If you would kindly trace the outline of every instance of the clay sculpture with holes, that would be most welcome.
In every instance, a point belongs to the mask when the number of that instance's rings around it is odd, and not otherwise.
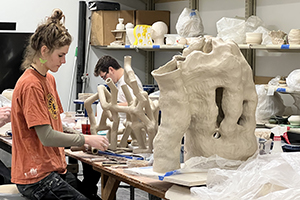
[[[184,147],[185,151],[184,159],[186,160],[192,157],[199,156],[209,157],[215,155],[228,159],[239,160],[245,160],[254,154],[257,149],[257,143],[254,133],[256,124],[255,119],[255,111],[257,103],[257,97],[251,69],[247,62],[241,53],[238,46],[232,41],[225,42],[221,39],[217,38],[212,38],[208,39],[200,38],[183,51],[182,56],[174,56],[171,61],[156,70],[152,71],[152,74],[158,84],[160,91],[159,103],[161,112],[161,123],[154,141],[154,161],[153,170],[162,173],[178,169],[180,168],[180,159],[181,141],[184,135],[185,137]]]
[[[98,92],[86,100],[84,104],[90,120],[91,134],[97,134],[98,131],[103,130],[108,130],[107,136],[110,143],[109,150],[117,150],[117,148],[125,148],[127,145],[128,138],[131,134],[133,138],[137,138],[138,148],[133,150],[134,153],[143,152],[151,153],[153,149],[153,140],[157,132],[158,126],[158,115],[159,109],[157,100],[153,101],[148,98],[147,92],[141,90],[138,86],[135,74],[131,67],[131,56],[124,56],[124,78],[126,85],[121,86],[129,106],[119,106],[117,103],[117,98],[118,90],[110,78],[105,81],[111,91],[110,93],[104,85],[99,85],[97,88]],[[92,103],[99,99],[103,110],[103,112],[99,123],[97,126],[95,116],[91,107]],[[126,113],[126,121],[124,121],[125,129],[118,130],[119,124],[119,119],[118,112]],[[133,91],[134,97],[132,98],[127,85],[129,86]],[[122,135],[120,142],[118,144],[118,135]]]

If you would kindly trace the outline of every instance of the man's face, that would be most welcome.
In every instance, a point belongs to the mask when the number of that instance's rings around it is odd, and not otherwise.
[[[100,72],[99,76],[104,80],[106,81],[107,78],[111,78],[113,82],[113,83],[117,83],[117,81],[118,81],[116,76],[115,74],[116,70],[115,70],[111,67],[109,67],[108,70],[108,72],[106,72],[100,71]]]
[[[109,72],[106,72],[100,71],[99,76],[104,80],[106,80],[109,76]]]

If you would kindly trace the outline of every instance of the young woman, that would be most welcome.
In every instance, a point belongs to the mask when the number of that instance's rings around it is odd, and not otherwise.
[[[19,79],[13,92],[11,118],[13,139],[12,150],[12,182],[17,184],[19,191],[26,197],[30,199],[88,199],[78,191],[78,183],[76,177],[68,171],[64,152],[64,147],[74,146],[72,145],[80,146],[86,144],[102,150],[106,150],[108,146],[108,140],[104,137],[96,135],[68,134],[63,132],[63,128],[60,115],[63,111],[61,103],[56,88],[55,78],[47,71],[57,72],[60,66],[66,62],[65,57],[68,52],[72,39],[70,35],[62,22],[64,16],[61,10],[56,9],[51,16],[47,18],[43,24],[39,25],[35,32],[30,39],[22,66],[25,70],[23,74]]]

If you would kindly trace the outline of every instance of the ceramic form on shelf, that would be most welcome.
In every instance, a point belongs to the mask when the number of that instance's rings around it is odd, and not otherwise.
[[[291,45],[299,45],[300,43],[300,29],[291,29],[288,35],[288,43]]]
[[[291,115],[288,119],[288,120],[290,124],[291,125],[295,126],[299,126],[300,124],[300,115]]]
[[[183,37],[181,37],[175,41],[177,42],[175,43],[182,45],[186,45],[187,43],[187,39]]]
[[[177,34],[166,34],[164,35],[165,39],[166,45],[175,45],[176,44],[176,40],[180,38],[181,37]]]
[[[124,20],[124,18],[118,18],[118,22],[119,22],[116,26],[116,30],[124,30],[125,29],[125,25],[123,24]]]
[[[165,22],[160,21],[158,21],[152,24],[151,33],[151,39],[153,40],[153,44],[156,45],[164,45],[164,35],[168,33],[168,27]]]
[[[272,40],[272,44],[275,45],[281,45],[286,43],[286,38],[287,34],[284,32],[280,30],[276,31],[272,30],[274,31],[271,31],[268,33]]]
[[[246,43],[249,44],[261,44],[262,40],[262,33],[254,32],[247,32],[246,35]]]
[[[199,156],[209,157],[215,155],[228,159],[237,160],[246,160],[256,152],[257,148],[257,140],[254,134],[256,125],[255,116],[255,111],[257,103],[257,96],[253,79],[251,68],[245,59],[236,43],[232,41],[224,41],[219,38],[200,39],[191,44],[188,48],[184,49],[182,55],[175,55],[170,62],[151,72],[158,85],[160,90],[159,105],[161,112],[161,123],[158,128],[158,132],[154,140],[154,160],[153,171],[163,173],[181,168],[180,167],[180,159],[181,141],[184,135],[185,139],[184,147],[185,153],[184,157],[185,161],[192,157]]]
[[[90,122],[90,128],[91,134],[97,134],[98,131],[104,130],[108,130],[107,136],[110,143],[109,150],[115,150],[118,148],[126,148],[128,144],[128,137],[130,136],[136,139],[138,144],[138,148],[134,149],[133,152],[138,153],[143,152],[152,153],[153,147],[153,140],[157,132],[158,126],[158,115],[159,111],[158,106],[158,101],[149,99],[147,92],[143,91],[138,86],[135,74],[131,67],[131,56],[124,56],[124,79],[127,85],[123,85],[122,88],[129,106],[121,106],[117,104],[117,98],[118,90],[113,82],[109,77],[106,81],[106,83],[110,89],[110,93],[104,85],[100,85],[97,87],[98,93],[95,94],[87,99],[84,103]],[[103,110],[99,124],[96,123],[96,119],[91,106],[98,98]],[[126,113],[126,120],[124,123],[125,129],[119,129],[119,112]],[[128,88],[128,85],[133,91],[134,97],[132,98]],[[118,144],[118,135],[122,135],[120,142]]]
[[[134,25],[132,23],[128,23],[125,25],[126,33],[126,37],[125,44],[128,45],[133,45],[135,41],[134,32],[133,34],[134,29]]]
[[[147,25],[137,25],[134,27],[134,31],[133,31],[135,39],[134,45],[138,45],[143,46],[152,45],[153,43],[151,37],[151,26]]]

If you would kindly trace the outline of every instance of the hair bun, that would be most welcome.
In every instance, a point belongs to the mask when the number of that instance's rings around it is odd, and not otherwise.
[[[50,18],[52,21],[56,20],[54,21],[59,21],[63,18],[64,18],[63,12],[59,9],[57,8],[55,9],[54,9]]]

